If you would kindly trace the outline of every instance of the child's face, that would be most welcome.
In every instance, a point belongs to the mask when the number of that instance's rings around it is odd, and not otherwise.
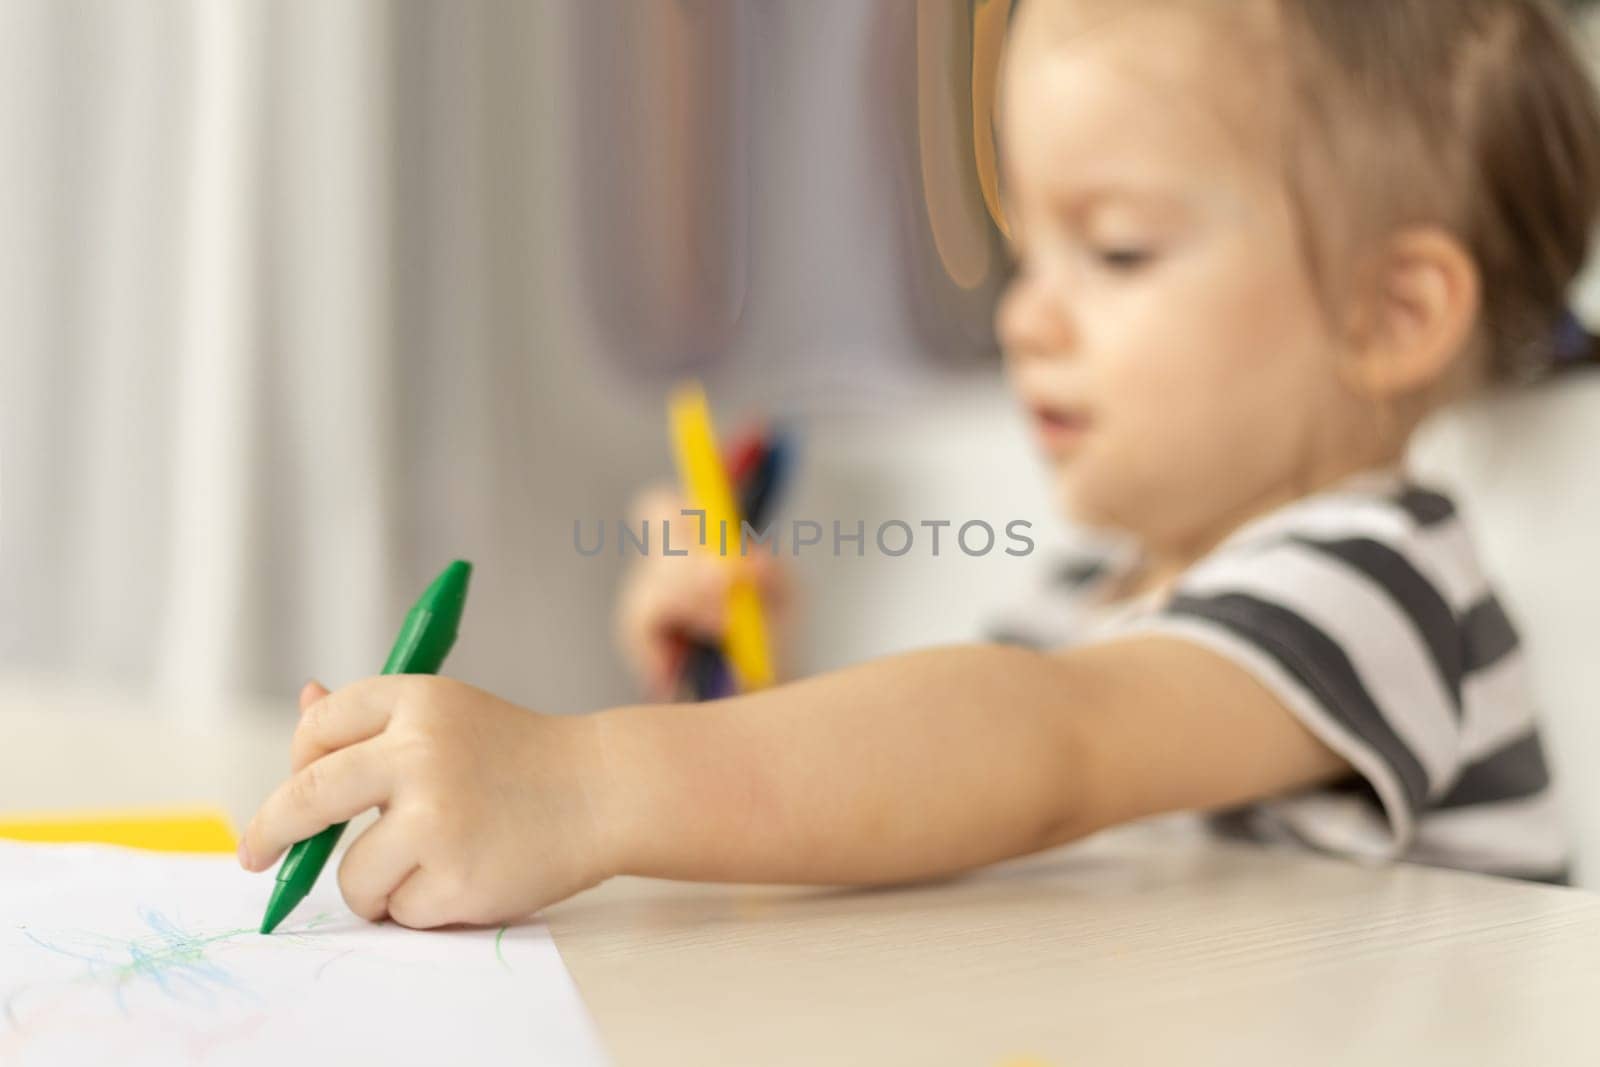
[[[1180,3],[1127,4],[1122,0],[1042,0],[1025,6],[1007,59],[1002,126],[1007,205],[1021,263],[997,318],[1008,371],[1057,473],[1069,510],[1082,522],[1120,528],[1165,545],[1205,545],[1239,521],[1325,474],[1346,426],[1350,397],[1336,384],[1336,344],[1313,291],[1275,143],[1275,71],[1249,65],[1269,60],[1224,37],[1219,26]]]

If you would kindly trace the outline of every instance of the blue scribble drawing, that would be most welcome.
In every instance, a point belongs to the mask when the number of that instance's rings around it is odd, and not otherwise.
[[[234,972],[217,960],[215,950],[243,937],[258,937],[253,926],[194,934],[158,909],[140,909],[139,916],[147,931],[132,938],[110,937],[85,931],[74,931],[41,936],[25,926],[18,928],[23,937],[41,949],[84,964],[84,971],[67,985],[108,990],[122,1015],[129,1015],[128,991],[148,986],[175,1003],[202,1009],[216,1009],[224,997],[259,1005],[262,999]],[[281,931],[274,939],[274,945],[305,944],[304,934],[329,920],[332,916],[324,912],[298,928]],[[0,1015],[13,1030],[21,1027],[15,1003],[25,994],[37,991],[37,987],[26,986],[13,990],[0,1009]]]
[[[126,989],[147,980],[174,1001],[212,1007],[221,991],[251,996],[235,975],[214,961],[209,952],[211,946],[254,931],[247,927],[204,935],[189,934],[158,910],[142,910],[139,915],[151,933],[132,939],[115,939],[80,933],[64,944],[42,938],[27,930],[25,937],[43,949],[84,962],[88,969],[82,980],[108,986],[123,1014],[127,1014]]]
[[[6,988],[0,981],[0,1064],[25,1063],[30,1050],[51,1062],[45,1043],[62,1034],[125,1033],[131,1040],[160,1041],[175,1063],[227,1062],[228,1051],[256,1038],[289,991],[298,992],[306,980],[321,984],[333,966],[331,982],[343,987],[371,968],[433,968],[427,959],[388,958],[381,945],[349,938],[363,933],[326,912],[264,938],[254,927],[192,927],[172,908],[140,907],[129,911],[138,918],[131,935],[113,936],[88,930],[17,923],[8,937],[0,936],[0,953],[20,952],[24,970],[8,972],[23,980]],[[487,965],[509,976],[514,968],[503,943],[509,928],[501,927],[481,944],[497,961]]]

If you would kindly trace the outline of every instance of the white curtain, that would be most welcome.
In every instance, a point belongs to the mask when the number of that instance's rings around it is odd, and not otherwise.
[[[579,572],[562,553],[574,515],[613,512],[642,470],[644,426],[605,395],[584,362],[554,345],[541,249],[551,195],[542,149],[559,117],[548,90],[540,5],[497,10],[491,27],[481,6],[299,3],[6,0],[0,4],[0,335],[4,350],[0,442],[0,666],[12,673],[89,676],[189,697],[243,690],[290,694],[313,673],[333,684],[376,670],[405,603],[449,557],[465,555],[480,566],[464,637],[452,668],[545,708],[623,695],[605,645],[604,575]],[[625,458],[592,477],[569,468],[578,442],[587,432],[612,435]]]

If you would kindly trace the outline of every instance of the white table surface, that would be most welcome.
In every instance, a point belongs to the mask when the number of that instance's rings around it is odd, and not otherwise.
[[[1209,842],[1168,824],[1121,831],[945,884],[860,892],[616,880],[549,910],[547,920],[608,1046],[620,1064],[1006,1064],[1021,1058],[1056,1065],[1145,1064],[1600,1064],[1600,897],[1589,893],[1407,866],[1377,871],[1322,858]],[[242,824],[284,770],[293,701],[216,709],[129,699],[95,690],[0,682],[0,811],[211,802]]]

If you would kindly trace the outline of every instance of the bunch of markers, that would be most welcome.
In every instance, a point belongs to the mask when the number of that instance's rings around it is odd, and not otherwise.
[[[727,529],[726,553],[735,559],[742,554],[741,522],[753,530],[763,530],[770,520],[791,467],[794,449],[792,434],[755,427],[746,430],[723,455],[718,453],[703,392],[697,387],[687,387],[674,395],[670,412],[679,467],[686,495],[695,507],[705,509],[707,529]],[[756,591],[740,581],[730,595],[728,631],[721,646],[702,641],[686,642],[677,672],[681,695],[697,700],[716,699],[772,683],[771,657]]]

